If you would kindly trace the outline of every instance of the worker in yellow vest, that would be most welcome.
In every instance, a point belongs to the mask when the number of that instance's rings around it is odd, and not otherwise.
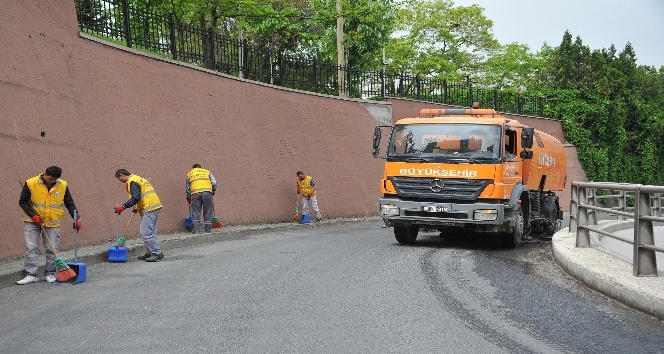
[[[200,164],[194,164],[188,173],[185,181],[186,199],[191,208],[192,228],[192,233],[197,233],[201,232],[200,225],[201,210],[203,215],[205,233],[211,233],[212,229],[212,220],[214,216],[214,202],[213,197],[217,188],[217,182],[213,174],[208,170],[202,168]]]
[[[37,275],[39,259],[39,241],[42,237],[46,256],[45,273],[45,279],[49,284],[56,281],[55,253],[59,245],[60,229],[65,207],[74,219],[76,207],[66,181],[61,179],[62,169],[57,166],[50,166],[44,172],[25,181],[19,201],[19,205],[23,211],[22,215],[26,252],[24,260],[26,276],[16,283],[20,285],[30,284],[38,281]],[[74,223],[74,229],[79,230],[81,226],[80,215]],[[43,231],[52,242],[55,249],[52,249],[51,244],[42,233]]]
[[[311,202],[313,210],[316,214],[318,222],[322,221],[322,216],[317,203],[316,190],[316,183],[314,179],[310,176],[301,171],[297,171],[297,194],[300,195],[300,199],[302,207],[301,215],[309,215],[309,202]]]
[[[140,260],[144,260],[147,262],[156,262],[164,258],[157,237],[157,219],[160,211],[163,207],[158,196],[149,180],[131,173],[125,169],[118,169],[115,173],[115,177],[120,181],[126,185],[126,189],[129,199],[122,204],[118,205],[114,208],[115,213],[119,214],[127,208],[133,208],[133,212],[137,213],[141,216],[140,231],[140,235],[144,243],[146,250],[146,254],[136,257]]]

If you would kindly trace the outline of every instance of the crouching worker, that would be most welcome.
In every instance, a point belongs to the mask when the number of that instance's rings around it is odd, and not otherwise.
[[[133,207],[133,211],[141,214],[140,234],[145,246],[146,254],[136,257],[140,260],[144,260],[147,262],[156,262],[164,258],[164,255],[157,240],[157,219],[161,208],[163,207],[158,196],[149,181],[124,169],[118,169],[115,173],[115,177],[120,181],[125,184],[129,199],[122,204],[118,205],[114,208],[115,213],[119,214],[126,209]]]

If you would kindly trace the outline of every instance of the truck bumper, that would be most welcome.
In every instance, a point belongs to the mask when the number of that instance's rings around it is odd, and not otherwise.
[[[501,203],[476,203],[470,204],[448,203],[405,201],[393,198],[380,198],[380,207],[379,211],[387,226],[402,225],[412,226],[411,225],[450,227],[461,227],[473,225],[478,226],[484,225],[489,226],[500,226],[510,221],[505,218],[506,213],[505,206]]]

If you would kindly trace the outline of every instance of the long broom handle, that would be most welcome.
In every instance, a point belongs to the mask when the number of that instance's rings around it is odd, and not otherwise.
[[[125,237],[129,227],[130,226],[132,221],[135,214],[135,213],[132,212],[132,214],[126,227],[123,234],[123,237]]]
[[[42,233],[46,238],[56,258],[58,255],[55,247],[54,244],[51,239],[46,232],[43,226],[44,225],[39,224]]]
[[[75,241],[75,245],[74,252],[75,252],[73,261],[77,263],[78,262],[77,257],[77,251],[78,231],[77,223],[78,219],[78,211],[76,210],[74,210],[74,219],[73,226],[75,231],[75,235],[74,239]]]

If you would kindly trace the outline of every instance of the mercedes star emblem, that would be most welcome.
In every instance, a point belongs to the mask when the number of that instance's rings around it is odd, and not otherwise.
[[[443,190],[444,186],[444,184],[442,180],[438,179],[434,179],[430,182],[429,186],[430,190],[434,192],[435,193],[439,193]]]

